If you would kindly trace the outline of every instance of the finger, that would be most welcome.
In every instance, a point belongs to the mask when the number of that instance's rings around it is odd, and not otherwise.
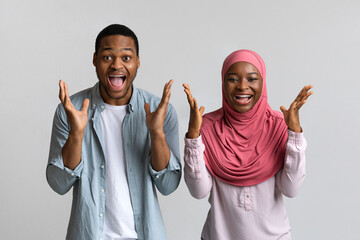
[[[193,98],[193,104],[194,102],[193,106],[193,110],[194,108],[197,112],[198,109],[198,105],[197,102],[195,98]]]
[[[199,110],[201,115],[203,115],[205,108],[204,106],[201,106]]]
[[[89,105],[89,99],[84,99],[82,106],[82,110],[80,110],[84,113],[88,113],[87,112]]]
[[[280,109],[284,115],[287,113],[287,109],[283,106],[281,106]]]
[[[192,94],[191,93],[189,85],[188,85],[184,83],[183,85],[184,89],[185,94],[186,92],[188,102],[191,108],[193,108],[194,107]]]
[[[191,108],[192,106],[193,108],[193,98],[191,94],[190,90],[186,89],[184,89],[185,94],[186,92],[188,102]]]
[[[171,86],[173,82],[172,78],[170,81],[166,83],[164,87],[163,94],[161,101],[159,105],[160,108],[164,106],[167,106],[168,103],[171,95]]]
[[[146,115],[147,116],[151,114],[150,109],[150,104],[149,103],[145,103],[144,106],[144,108]]]
[[[64,83],[61,79],[59,82],[59,98],[62,103],[64,103],[65,92],[64,87]]]
[[[298,111],[306,102],[306,100],[301,101],[303,102],[298,103],[297,107],[296,107]]]
[[[308,97],[312,95],[314,93],[311,91],[309,92],[305,92],[307,93],[297,102],[297,104],[296,108],[299,109],[307,102]],[[307,91],[308,91],[312,88],[307,88]]]
[[[308,92],[312,87],[312,85],[306,85],[308,86],[304,86],[302,90],[300,92],[295,100],[295,101],[300,102],[305,99],[306,101],[306,99],[309,95],[308,96]]]

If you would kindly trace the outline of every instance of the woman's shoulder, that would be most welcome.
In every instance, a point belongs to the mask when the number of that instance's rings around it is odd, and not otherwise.
[[[268,116],[269,117],[279,120],[284,120],[284,116],[283,113],[282,113],[279,111],[274,110],[270,108],[266,113]]]
[[[214,111],[204,114],[203,119],[203,125],[204,123],[206,124],[211,123],[216,121],[222,117],[224,113],[223,110],[223,108],[219,108],[221,109],[218,109]]]

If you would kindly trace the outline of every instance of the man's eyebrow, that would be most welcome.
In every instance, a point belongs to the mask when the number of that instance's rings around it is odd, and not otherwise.
[[[129,51],[133,52],[135,51],[131,48],[122,48],[119,50],[124,51]],[[113,48],[109,47],[105,47],[101,50],[104,51],[111,50],[109,51],[115,50]]]

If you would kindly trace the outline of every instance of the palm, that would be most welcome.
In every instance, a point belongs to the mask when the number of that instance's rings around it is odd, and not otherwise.
[[[89,99],[85,99],[83,103],[82,110],[78,111],[74,106],[71,101],[69,97],[68,91],[66,83],[61,80],[59,84],[60,89],[59,92],[59,97],[64,107],[67,117],[72,132],[77,133],[82,133],[84,130],[87,124],[88,119],[87,115],[87,111],[89,103]]]
[[[312,87],[312,85],[308,85],[303,88],[295,99],[287,110],[284,106],[282,106],[280,108],[284,116],[284,118],[285,122],[290,130],[296,132],[301,132],[301,129],[299,117],[299,111],[301,107],[305,104],[309,96],[313,94],[313,92],[312,91],[308,92]]]
[[[165,84],[162,98],[156,110],[153,112],[150,111],[150,106],[147,102],[144,106],[145,111],[146,115],[146,123],[148,128],[150,132],[155,133],[163,133],[163,129],[165,118],[167,113],[167,109],[171,93],[171,86],[173,82],[173,80],[171,80]]]
[[[190,108],[190,116],[188,130],[187,137],[190,138],[196,138],[200,135],[199,134],[202,122],[202,116],[205,109],[202,105],[199,109],[198,107],[196,99],[192,97],[191,93],[190,88],[187,84],[183,84],[184,90],[187,96],[188,101]]]

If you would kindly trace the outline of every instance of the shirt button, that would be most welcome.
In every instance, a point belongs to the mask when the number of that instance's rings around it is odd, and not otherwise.
[[[104,106],[101,106],[102,109],[104,109]]]
[[[101,192],[104,192],[104,189],[101,189]]]
[[[101,168],[104,169],[104,165],[101,165]]]
[[[72,173],[71,172],[71,176],[74,176],[76,174]]]
[[[104,215],[101,213],[98,215],[101,217]]]

